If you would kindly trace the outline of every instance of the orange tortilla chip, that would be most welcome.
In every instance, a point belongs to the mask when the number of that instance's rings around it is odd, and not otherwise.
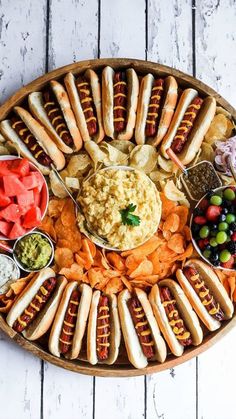
[[[166,220],[163,225],[163,232],[165,231],[169,231],[173,233],[177,231],[179,227],[180,223],[180,219],[178,215],[174,213],[172,213],[167,216]]]
[[[70,268],[72,265],[74,261],[73,253],[70,249],[66,248],[57,248],[55,251],[54,259],[56,264],[59,268],[59,269],[64,268]]]
[[[175,233],[170,239],[167,244],[168,248],[172,250],[176,253],[180,254],[184,252],[184,240],[183,236],[179,233]]]
[[[152,262],[151,262],[148,260],[143,260],[136,269],[130,272],[129,275],[131,278],[135,278],[141,275],[148,276],[148,275],[152,275],[153,271],[153,267]]]
[[[83,269],[77,263],[73,263],[70,268],[62,268],[59,272],[59,274],[63,275],[69,280],[73,280],[78,281],[80,282],[83,276]]]

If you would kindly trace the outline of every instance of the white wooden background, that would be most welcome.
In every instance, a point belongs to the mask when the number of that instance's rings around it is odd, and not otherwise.
[[[82,59],[101,57],[129,57],[145,59],[169,65],[194,75],[213,87],[236,107],[236,0],[48,0],[0,0],[0,101],[2,102],[21,86],[52,69]],[[235,329],[217,345],[204,354],[174,369],[146,377],[118,379],[93,378],[65,371],[38,359],[25,352],[7,339],[4,335],[0,335],[0,419],[141,419],[235,419],[236,333]]]

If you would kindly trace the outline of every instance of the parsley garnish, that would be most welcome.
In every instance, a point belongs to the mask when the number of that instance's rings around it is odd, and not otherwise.
[[[135,211],[136,207],[137,206],[132,203],[125,208],[126,209],[120,210],[123,225],[138,226],[140,223],[140,217],[136,215],[132,214]]]

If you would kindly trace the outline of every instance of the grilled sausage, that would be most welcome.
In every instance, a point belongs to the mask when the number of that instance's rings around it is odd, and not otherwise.
[[[44,281],[40,287],[37,293],[31,302],[21,315],[16,320],[13,325],[13,329],[17,332],[22,332],[35,318],[45,305],[52,293],[56,285],[56,278],[52,277]]]
[[[120,132],[124,131],[126,126],[127,112],[127,87],[126,74],[123,70],[123,72],[116,72],[114,75],[113,83],[114,95],[114,106],[113,110],[114,118],[114,130],[119,133]]]
[[[172,149],[174,153],[178,154],[182,151],[185,144],[192,129],[195,120],[203,102],[203,101],[200,97],[196,97],[191,103],[188,107],[186,111],[178,129],[171,145],[171,149]]]
[[[101,296],[99,300],[98,308],[96,333],[97,349],[97,356],[99,360],[104,360],[108,359],[109,353],[110,341],[109,336],[110,338],[110,314],[109,301],[107,296]]]
[[[96,134],[98,129],[98,125],[97,121],[96,112],[92,96],[91,89],[89,83],[85,77],[83,76],[79,76],[76,80],[76,82],[75,82],[79,96],[81,104],[86,121],[88,131],[90,136],[92,136]]]
[[[221,308],[219,303],[217,303],[213,296],[210,292],[209,288],[206,285],[204,281],[200,276],[198,272],[195,268],[188,266],[183,268],[183,272],[186,277],[196,292],[205,308],[206,308],[209,314],[215,319],[219,321],[220,321],[224,320],[224,314]]]
[[[52,91],[48,90],[44,90],[43,93],[44,104],[44,108],[54,128],[59,136],[65,144],[69,146],[73,144],[73,140],[68,129],[62,112]]]
[[[22,120],[18,117],[16,116],[12,116],[10,120],[11,122],[12,127],[16,132],[20,138],[24,143],[35,159],[42,165],[47,167],[51,165],[52,161],[50,157],[46,154],[42,147],[38,144],[36,140]]]
[[[161,287],[160,290],[160,295],[162,304],[164,308],[169,321],[169,323],[175,335],[179,342],[182,346],[187,346],[191,345],[192,341],[190,333],[185,327],[183,319],[180,317],[177,306],[176,301],[172,296],[170,291],[168,287]]]
[[[73,340],[74,331],[76,323],[78,312],[78,307],[79,303],[80,295],[78,290],[74,290],[71,295],[69,302],[64,319],[63,324],[62,330],[60,335],[59,344],[60,352],[64,354],[68,352],[71,348]]]
[[[151,137],[156,135],[158,127],[159,114],[159,110],[161,102],[163,96],[164,86],[164,80],[162,79],[156,79],[153,84],[152,91],[151,90],[150,104],[149,102],[147,117],[145,130],[145,134],[147,137]]]
[[[147,359],[153,358],[154,354],[154,343],[149,325],[142,306],[140,302],[137,297],[132,297],[132,298],[128,300],[127,304],[137,333],[143,352]]]

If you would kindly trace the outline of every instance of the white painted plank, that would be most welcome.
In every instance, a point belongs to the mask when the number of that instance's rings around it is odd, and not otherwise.
[[[50,3],[50,22],[49,31],[50,35],[49,40],[49,69],[55,68],[74,62],[81,60],[95,58],[97,57],[98,47],[97,37],[98,35],[98,0],[89,0],[89,5],[86,0],[71,0],[69,3],[68,0],[52,0]]]
[[[92,418],[93,404],[93,394],[92,377],[80,375],[60,368],[45,362],[44,382],[43,389],[43,414],[45,419],[63,419],[67,418],[72,419],[85,418],[87,419]]]
[[[196,50],[197,54],[196,63],[196,75],[205,82],[210,85],[235,106],[236,104],[236,88],[235,83],[236,61],[235,55],[233,52],[235,48],[236,32],[235,24],[236,16],[236,6],[235,1],[226,0],[222,2],[212,0],[207,2],[202,0],[197,2],[196,17]],[[210,419],[218,419],[225,418],[230,419],[235,417],[235,408],[234,404],[235,392],[235,384],[234,386],[236,368],[234,360],[234,352],[236,335],[236,331],[233,330],[212,348],[205,353],[199,356],[198,367],[198,410],[199,418]],[[220,383],[220,388],[215,393],[216,383]]]
[[[170,419],[195,419],[196,415],[196,392],[195,367],[196,361],[195,359],[170,370],[161,372],[155,375],[149,376],[147,378],[147,392],[148,396],[147,403],[147,418],[149,419],[153,418]]]
[[[125,418],[132,419],[143,419],[144,413],[144,377],[134,377],[130,378],[96,378],[95,417],[97,419],[121,419]]]
[[[235,51],[236,35],[236,4],[234,0],[228,0],[220,1],[212,0],[208,1],[200,0],[197,2],[196,15],[196,47],[197,59],[196,61],[198,73],[198,77],[208,84],[213,87],[228,100],[232,105],[236,106],[235,83],[236,57]]]
[[[166,0],[164,1],[148,0],[148,42],[147,59],[151,61],[157,62],[168,65],[191,74],[192,72],[192,15],[191,0]]]
[[[3,0],[0,4],[0,98],[1,103],[10,95],[20,88],[24,84],[26,84],[37,77],[43,74],[45,70],[45,20],[44,22],[46,0],[41,1],[27,0],[17,1],[7,0]]]
[[[101,25],[100,48],[101,56],[102,58],[109,57],[145,58],[145,0],[119,0],[121,1],[102,0],[101,5]]]
[[[233,329],[232,331],[213,347],[198,357],[198,410],[198,417],[204,419],[235,419],[235,378],[236,374],[235,351],[236,329]]]
[[[1,366],[0,379],[0,400],[1,412],[0,417],[7,419],[13,419],[17,417],[19,419],[40,419],[40,395],[41,391],[40,372],[40,361],[35,357],[21,348],[16,346],[13,342],[1,334],[0,339]]]
[[[171,66],[191,74],[192,72],[192,9],[190,0],[184,0],[180,2],[173,0],[168,0],[164,2],[157,2],[154,0],[148,0],[148,44],[147,59]],[[196,360],[191,360],[173,370],[169,370],[147,377],[147,418],[155,418],[181,419],[184,417],[190,419],[195,418],[196,412]]]

